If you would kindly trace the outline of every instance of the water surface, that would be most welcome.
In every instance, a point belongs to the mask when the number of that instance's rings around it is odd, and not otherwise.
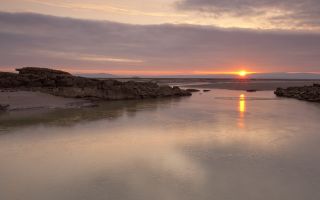
[[[9,200],[103,200],[107,199],[136,200],[181,200],[195,199],[200,200],[222,199],[231,200],[268,200],[272,199],[287,200],[318,200],[320,196],[320,146],[320,105],[291,99],[276,98],[270,91],[251,93],[227,90],[213,90],[208,93],[197,93],[189,98],[137,101],[122,101],[105,103],[98,108],[11,113],[0,115],[0,199]]]

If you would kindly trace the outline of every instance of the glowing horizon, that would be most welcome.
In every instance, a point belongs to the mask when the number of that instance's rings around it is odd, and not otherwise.
[[[111,70],[89,69],[80,69],[75,66],[66,66],[62,67],[56,66],[52,67],[48,66],[32,66],[35,67],[39,67],[50,68],[64,71],[69,72],[75,74],[107,74],[129,76],[179,76],[179,75],[183,76],[185,75],[190,76],[195,75],[193,76],[210,75],[231,75],[235,77],[244,78],[256,74],[280,73],[293,74],[300,74],[298,73],[307,74],[319,74],[320,76],[320,72],[280,72],[272,71],[256,72],[243,70],[231,71],[194,71],[190,70],[190,71],[185,70],[180,71],[150,70]],[[0,66],[0,71],[9,72],[15,72],[16,67],[17,68],[28,67],[26,66],[10,67]]]

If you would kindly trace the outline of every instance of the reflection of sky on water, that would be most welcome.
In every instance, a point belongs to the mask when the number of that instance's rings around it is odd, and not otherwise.
[[[271,92],[243,93],[239,91],[215,90],[204,94],[195,94],[190,98],[183,98],[178,101],[157,101],[118,103],[112,106],[104,105],[99,110],[87,110],[73,114],[61,114],[59,120],[70,120],[74,122],[67,126],[56,122],[54,118],[60,116],[56,112],[53,118],[50,114],[46,121],[36,120],[21,128],[17,125],[14,129],[0,136],[0,199],[46,200],[119,199],[162,199],[291,199],[318,199],[320,195],[318,190],[320,183],[319,175],[320,167],[318,146],[320,139],[318,124],[320,109],[319,105],[288,99],[276,100]],[[83,118],[79,121],[73,118],[81,114]],[[109,115],[105,110],[111,109]],[[49,122],[51,126],[45,126]]]

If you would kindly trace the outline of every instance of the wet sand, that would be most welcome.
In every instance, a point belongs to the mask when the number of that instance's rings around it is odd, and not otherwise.
[[[2,104],[6,105],[6,104],[10,105],[8,109],[10,111],[17,110],[40,109],[66,108],[81,107],[86,105],[90,103],[89,101],[80,99],[68,98],[59,97],[39,92],[23,91],[1,91],[0,94],[0,104]]]
[[[221,81],[216,81],[203,83],[191,84],[182,84],[179,86],[187,86],[191,88],[216,89],[240,90],[249,90],[268,91],[275,90],[280,87],[283,88],[302,86],[306,86],[311,85],[315,83],[320,83],[320,81],[318,80],[225,80]]]

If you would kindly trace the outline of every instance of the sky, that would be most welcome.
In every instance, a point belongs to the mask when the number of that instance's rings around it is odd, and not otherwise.
[[[125,75],[146,75],[211,74],[232,73],[242,70],[261,73],[280,72],[307,72],[320,73],[320,0],[314,0],[163,0],[62,0],[1,0],[0,13],[0,71],[11,71],[15,68],[27,66],[46,67],[61,69],[76,73],[107,73]]]

